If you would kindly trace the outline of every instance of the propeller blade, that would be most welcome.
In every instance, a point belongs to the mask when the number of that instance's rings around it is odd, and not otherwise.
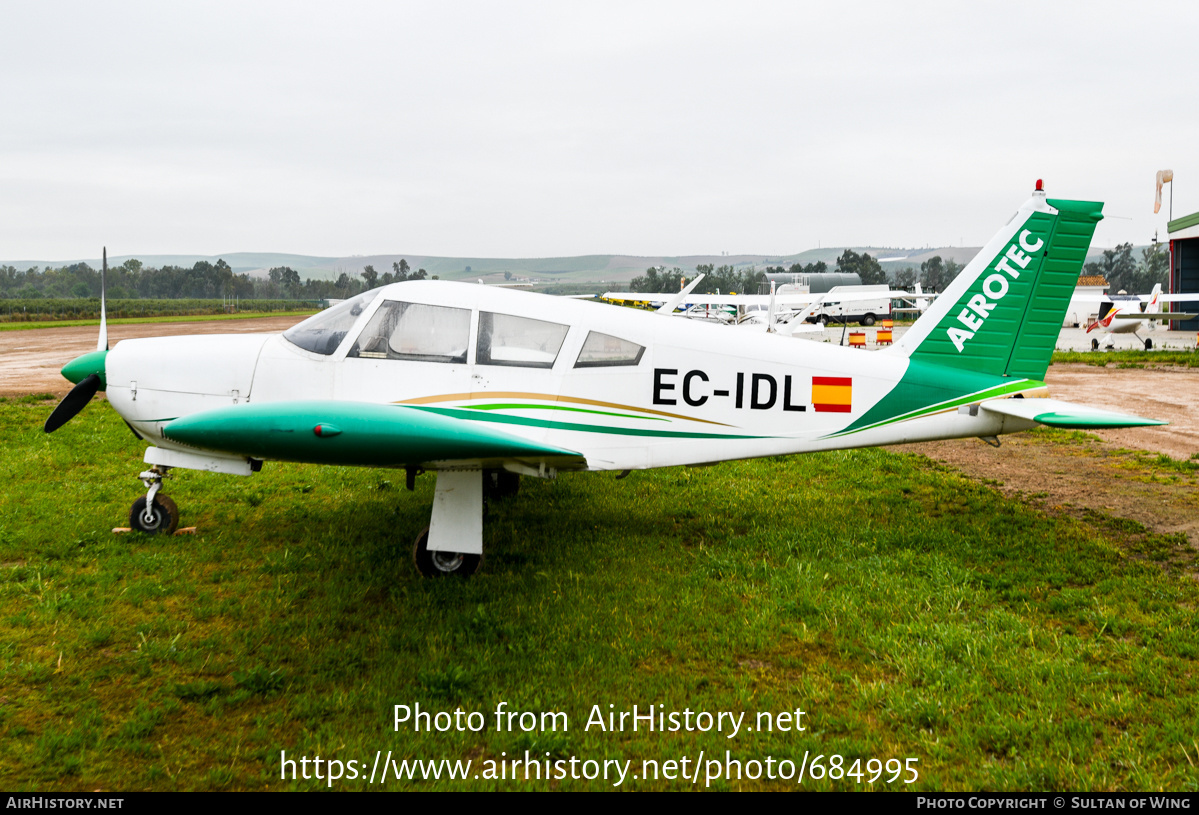
[[[43,429],[47,433],[55,431],[81,411],[92,398],[99,388],[101,381],[100,377],[94,373],[87,376],[76,385],[58,405],[47,420]]]
[[[103,247],[103,253],[101,282],[100,325],[100,329],[97,348],[98,351],[104,351],[108,350],[108,335],[106,321],[106,300],[105,296],[107,268],[106,247]]]

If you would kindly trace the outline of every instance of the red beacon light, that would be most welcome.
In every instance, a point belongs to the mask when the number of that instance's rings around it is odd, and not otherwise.
[[[1043,179],[1037,179],[1035,187],[1035,191],[1040,192],[1044,191],[1043,183]]]

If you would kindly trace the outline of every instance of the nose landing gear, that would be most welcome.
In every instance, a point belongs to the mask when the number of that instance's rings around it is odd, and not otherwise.
[[[132,529],[149,534],[174,534],[179,524],[179,512],[175,503],[171,498],[160,492],[163,479],[167,477],[169,468],[165,467],[155,466],[139,475],[147,489],[147,494],[134,502],[131,508],[129,522]]]

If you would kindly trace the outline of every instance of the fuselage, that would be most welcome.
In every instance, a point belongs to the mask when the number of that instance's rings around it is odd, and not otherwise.
[[[590,469],[635,469],[831,449],[1003,433],[1032,427],[1032,423],[961,409],[977,397],[1039,391],[1043,383],[930,368],[907,378],[905,404],[880,412],[882,400],[896,401],[895,391],[912,364],[904,354],[861,350],[710,325],[625,308],[464,283],[417,281],[389,285],[319,315],[283,335],[236,335],[125,340],[107,358],[107,396],[114,407],[140,435],[158,447],[184,449],[163,437],[162,428],[172,420],[212,409],[303,400],[409,406],[468,422],[484,422],[511,435],[581,453]]]

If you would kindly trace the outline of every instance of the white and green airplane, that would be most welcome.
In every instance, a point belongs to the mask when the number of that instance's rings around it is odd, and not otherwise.
[[[481,563],[484,491],[512,491],[521,475],[552,478],[557,471],[628,470],[962,437],[994,437],[1035,427],[1096,428],[1163,424],[1049,399],[1043,377],[1102,207],[1099,203],[1050,199],[1038,189],[906,334],[890,349],[870,352],[752,332],[740,332],[608,305],[463,283],[420,281],[391,284],[343,302],[278,335],[190,336],[128,340],[109,351],[103,326],[98,351],[75,359],[62,372],[77,385],[47,421],[48,433],[72,418],[100,388],[137,436],[147,442],[144,495],[134,503],[129,523],[145,532],[174,531],[179,511],[159,488],[174,467],[249,475],[269,460],[406,469],[410,488],[419,471],[437,472],[430,526],[415,541],[415,563],[424,575],[471,574]]]

